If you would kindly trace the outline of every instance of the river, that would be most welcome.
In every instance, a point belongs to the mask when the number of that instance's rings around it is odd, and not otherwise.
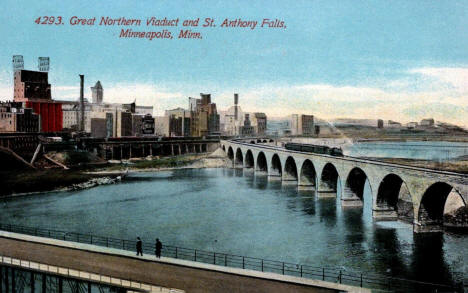
[[[398,141],[392,142],[378,141],[360,142],[352,143],[350,139],[302,138],[293,138],[294,142],[335,146],[341,147],[343,151],[344,155],[350,156],[361,157],[392,158],[420,159],[424,160],[441,161],[451,160],[468,156],[468,143],[464,142],[434,141]]]
[[[468,236],[448,233],[440,234],[413,234],[411,225],[400,222],[372,222],[369,186],[366,182],[363,208],[342,209],[338,198],[318,199],[312,191],[298,191],[296,187],[269,180],[266,176],[256,176],[247,171],[220,168],[216,169],[185,169],[148,173],[135,173],[119,184],[99,186],[91,189],[69,192],[57,192],[2,200],[0,222],[45,228],[49,228],[121,238],[134,239],[138,236],[152,244],[157,236],[166,244],[226,253],[341,269],[356,272],[369,272],[442,283],[452,282],[467,274]]]

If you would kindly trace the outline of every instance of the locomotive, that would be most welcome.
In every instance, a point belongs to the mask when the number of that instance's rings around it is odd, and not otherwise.
[[[343,156],[342,148],[324,146],[318,145],[309,144],[291,143],[286,143],[285,146],[286,149],[291,150],[304,152],[308,152],[336,156]]]

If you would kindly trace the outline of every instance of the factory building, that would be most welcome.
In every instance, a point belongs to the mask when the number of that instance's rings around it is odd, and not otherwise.
[[[0,132],[38,132],[40,127],[40,116],[33,112],[31,108],[23,108],[22,103],[18,102],[4,102],[0,104]]]
[[[62,103],[57,101],[52,100],[51,93],[51,86],[48,82],[48,72],[33,71],[29,70],[19,69],[14,71],[14,101],[22,103],[22,108],[31,108],[35,114],[40,116],[40,132],[54,132],[61,131],[63,127],[63,122]]]
[[[246,133],[249,133],[248,136],[265,135],[266,130],[267,126],[267,117],[265,113],[256,112],[256,113],[244,113],[239,105],[239,96],[236,92],[234,95],[234,105],[230,107],[225,111],[220,111],[220,125],[222,134],[230,136],[246,136]],[[249,117],[248,127],[246,128],[246,117]],[[251,127],[252,127],[252,131],[245,131]]]

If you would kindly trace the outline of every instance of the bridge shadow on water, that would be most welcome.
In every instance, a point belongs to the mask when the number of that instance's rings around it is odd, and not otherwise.
[[[434,283],[453,283],[454,279],[449,267],[444,256],[444,239],[445,235],[441,233],[429,233],[425,234],[414,234],[413,237],[414,245],[412,261],[411,261],[409,273],[412,278]],[[429,269],[431,268],[437,268],[435,269]],[[459,279],[454,281],[460,281]]]
[[[431,283],[456,284],[462,281],[463,275],[456,277],[451,270],[444,256],[444,234],[439,233],[421,234],[413,234],[411,225],[393,227],[376,225],[372,218],[372,200],[369,186],[365,186],[364,206],[356,208],[342,208],[340,197],[341,189],[339,185],[337,198],[318,198],[314,190],[302,190],[291,184],[284,184],[279,180],[269,180],[267,176],[257,176],[252,172],[240,172],[243,170],[233,170],[233,176],[244,176],[249,187],[262,190],[271,190],[272,195],[286,198],[286,208],[296,213],[299,212],[310,217],[311,221],[306,223],[313,225],[314,221],[323,223],[328,230],[337,232],[327,236],[330,242],[342,242],[346,247],[344,252],[343,267],[365,271],[369,273],[384,273],[392,277],[418,280]],[[413,287],[407,292],[426,292],[428,291],[418,291]]]

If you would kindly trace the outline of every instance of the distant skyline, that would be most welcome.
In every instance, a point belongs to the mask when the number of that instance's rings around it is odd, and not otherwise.
[[[416,121],[431,117],[437,120],[468,127],[468,1],[295,1],[288,3],[281,1],[113,1],[111,6],[103,2],[79,1],[66,3],[62,1],[19,1],[5,0],[0,15],[2,42],[0,49],[0,100],[12,99],[13,93],[12,55],[24,55],[25,69],[37,70],[37,57],[48,55],[51,59],[50,79],[53,99],[74,100],[79,96],[79,74],[85,74],[85,96],[91,97],[90,87],[100,80],[104,89],[104,101],[109,102],[132,102],[135,98],[138,104],[155,106],[155,115],[162,115],[165,109],[187,106],[189,96],[198,97],[201,92],[210,93],[219,110],[224,110],[233,104],[233,93],[239,93],[241,106],[244,111],[262,111],[273,117],[280,117],[295,113],[312,114],[325,119],[344,117],[349,118],[389,119],[403,122]],[[139,18],[145,21],[147,17],[193,19],[215,18],[216,28],[190,28],[202,33],[203,39],[146,40],[117,38],[122,27],[82,26],[70,26],[68,22],[72,16],[85,17],[114,17]],[[265,18],[283,20],[287,29],[219,28],[225,18],[259,21]],[[59,16],[68,24],[59,26],[38,25],[33,21],[40,16]],[[131,28],[136,31],[149,30],[157,31],[169,28],[140,26]],[[176,36],[182,27],[168,29]]]

